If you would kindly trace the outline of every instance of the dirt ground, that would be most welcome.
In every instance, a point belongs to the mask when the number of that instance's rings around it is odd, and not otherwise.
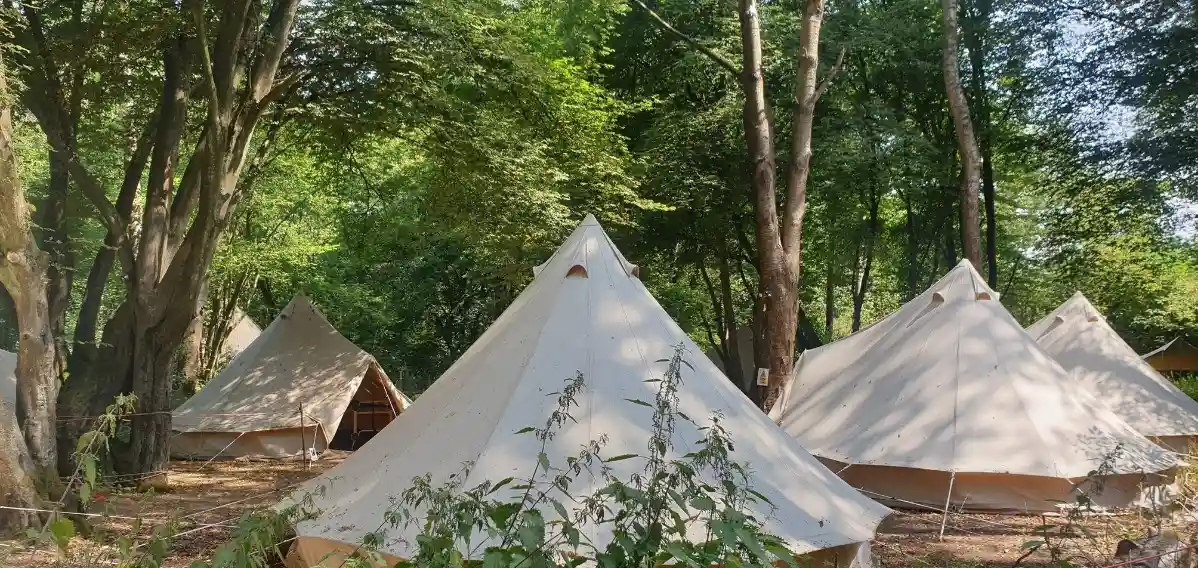
[[[293,485],[317,475],[340,462],[344,454],[333,452],[307,467],[301,461],[273,462],[223,461],[205,465],[201,462],[174,462],[169,476],[171,491],[156,493],[104,493],[102,506],[109,517],[96,524],[108,542],[120,534],[149,534],[152,526],[174,518],[179,526],[165,568],[187,568],[193,561],[210,559],[217,546],[229,538],[232,524],[245,512],[275,504]],[[1132,515],[1092,517],[1073,525],[1061,517],[950,514],[947,519],[935,512],[896,511],[881,527],[872,549],[876,563],[888,568],[960,568],[990,566],[1010,567],[1025,553],[1024,544],[1042,539],[1046,526],[1053,549],[1079,566],[1098,566],[1108,564],[1118,538],[1142,534],[1149,521]],[[0,567],[61,568],[84,568],[113,565],[113,549],[76,537],[70,548],[71,558],[61,558],[47,546],[36,547],[21,541],[0,541]],[[1047,566],[1053,558],[1044,548],[1022,560],[1020,566]],[[1060,534],[1067,524],[1071,534]],[[942,521],[945,527],[944,536],[940,536]]]

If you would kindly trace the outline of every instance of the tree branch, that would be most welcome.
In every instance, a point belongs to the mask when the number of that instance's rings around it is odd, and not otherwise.
[[[842,48],[839,53],[834,65],[825,77],[819,82],[817,87],[813,96],[813,103],[818,102],[827,88],[839,73],[842,68],[844,60],[846,56],[847,48]]]
[[[741,70],[729,60],[708,47],[704,46],[694,39],[678,30],[665,20],[641,0],[632,0],[632,2],[644,10],[657,25],[677,38],[687,43],[734,76],[739,78],[741,74]]]

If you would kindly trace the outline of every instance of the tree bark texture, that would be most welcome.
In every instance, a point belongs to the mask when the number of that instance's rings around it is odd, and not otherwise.
[[[25,442],[17,425],[17,421],[13,408],[8,402],[0,400],[0,506],[19,508],[40,508],[35,481],[35,467],[29,455]],[[8,509],[0,509],[0,536],[14,536],[23,534],[24,530],[37,525],[39,520],[33,512]]]
[[[12,299],[16,313],[19,332],[15,416],[23,440],[4,442],[9,445],[23,446],[35,467],[39,482],[53,485],[57,450],[55,443],[56,410],[55,401],[60,385],[56,370],[57,356],[52,332],[47,294],[48,255],[38,247],[32,232],[30,214],[17,172],[16,157],[14,153],[10,110],[6,105],[0,108],[0,283]],[[8,96],[3,64],[0,60],[0,100]],[[9,471],[25,471],[8,464]]]
[[[69,192],[69,175],[65,161],[59,153],[51,151],[49,158],[49,184],[47,198],[41,212],[39,223],[42,229],[42,247],[48,256],[46,295],[48,301],[50,326],[56,354],[54,373],[61,378],[66,368],[66,356],[69,352],[66,335],[66,317],[70,304],[74,261],[70,246],[67,207]]]
[[[981,271],[981,247],[979,213],[979,192],[981,176],[981,160],[969,108],[961,82],[959,69],[958,46],[959,27],[958,22],[959,5],[957,0],[942,0],[943,20],[943,71],[949,108],[953,121],[962,171],[959,194],[961,220],[962,250],[964,255]]]

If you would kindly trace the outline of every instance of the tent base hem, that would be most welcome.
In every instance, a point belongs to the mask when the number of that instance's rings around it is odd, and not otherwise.
[[[316,537],[297,537],[284,561],[286,568],[304,568],[335,567],[344,564],[347,558],[359,550],[358,546]],[[859,542],[809,552],[798,556],[799,559],[811,560],[810,568],[871,568],[873,562],[870,542]],[[388,568],[403,560],[399,557],[379,552],[377,557],[381,562],[376,561],[373,568]],[[780,568],[788,565],[782,561],[778,561],[774,564]]]
[[[177,432],[171,442],[171,458],[176,459],[231,459],[238,458],[261,459],[277,459],[302,456],[305,449],[310,449],[319,454],[327,449],[325,439],[317,427],[311,426],[303,429],[295,428],[250,432]]]
[[[1079,503],[1078,482],[1096,507],[1114,509],[1147,506],[1160,501],[1160,494],[1174,481],[1174,472],[1101,476],[1090,480],[996,473],[959,473],[895,466],[849,465],[829,459],[818,458],[849,484],[876,501],[894,508],[944,511],[946,504],[954,511],[1023,514],[1057,512]]]

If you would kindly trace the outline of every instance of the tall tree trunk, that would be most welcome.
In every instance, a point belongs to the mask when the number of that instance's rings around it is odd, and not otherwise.
[[[770,369],[770,385],[759,397],[767,408],[774,393],[791,372],[797,321],[797,296],[794,286],[794,277],[783,245],[776,205],[774,145],[762,69],[762,50],[758,8],[755,0],[739,0],[739,14],[743,57],[741,79],[744,95],[743,120],[750,161],[751,183],[754,193],[756,247],[758,252],[764,322],[765,361],[758,361],[758,366]]]
[[[941,234],[943,259],[945,266],[945,270],[951,270],[958,262],[956,245],[959,233],[953,219],[954,215],[954,202],[952,188],[947,186],[944,190],[944,196],[942,200],[943,214],[941,222]],[[939,274],[939,270],[934,270],[930,278],[934,280]]]
[[[70,302],[74,261],[69,242],[69,229],[67,225],[67,204],[69,192],[69,174],[64,156],[51,150],[49,158],[49,184],[47,197],[39,222],[43,232],[43,247],[48,256],[47,279],[46,290],[49,308],[49,324],[55,347],[55,362],[53,372],[61,378],[66,368],[66,357],[69,352],[66,335],[66,317]]]
[[[961,230],[964,256],[980,270],[981,266],[981,252],[980,223],[978,217],[981,161],[969,109],[960,78],[958,58],[958,15],[959,9],[957,0],[942,0],[943,20],[943,72],[950,113],[953,121],[962,170],[960,193]]]
[[[797,287],[800,274],[802,225],[806,207],[806,189],[811,153],[811,131],[815,106],[830,80],[838,71],[844,52],[824,82],[817,84],[819,34],[824,12],[824,0],[807,0],[803,16],[795,96],[798,103],[793,121],[791,159],[784,217],[780,221],[777,210],[775,148],[763,75],[761,30],[757,0],[738,0],[742,56],[739,68],[722,56],[675,29],[641,0],[633,0],[663,29],[686,42],[723,68],[738,76],[744,96],[743,124],[749,156],[751,185],[753,196],[759,287],[754,312],[755,356],[757,368],[768,367],[770,385],[752,398],[767,410],[791,373],[800,318]]]
[[[725,338],[725,347],[728,354],[725,371],[728,378],[735,384],[743,390],[747,384],[743,375],[739,341],[739,332],[731,283],[731,272],[726,243],[724,243],[719,253],[719,264],[720,294],[723,313],[723,319]]]
[[[987,281],[992,288],[997,289],[999,283],[997,241],[997,227],[993,157],[994,132],[991,123],[989,90],[987,85],[986,66],[990,20],[993,7],[992,0],[969,0],[968,4],[966,23],[963,30],[971,68],[971,88],[974,115],[977,117],[981,166],[981,183],[986,215],[986,249]]]
[[[906,290],[903,298],[904,302],[912,300],[919,293],[920,253],[920,239],[916,224],[915,214],[910,193],[905,191],[903,198],[905,209],[905,221],[906,241],[905,245],[906,259],[906,267],[904,273],[906,277]]]
[[[28,206],[18,175],[13,140],[4,63],[0,58],[0,283],[14,302],[19,332],[15,417],[23,440],[0,439],[6,446],[14,446],[15,454],[7,457],[1,475],[8,475],[11,479],[0,478],[6,484],[12,481],[14,489],[11,495],[1,496],[4,500],[22,500],[26,497],[22,445],[32,460],[39,481],[49,486],[56,486],[55,466],[57,458],[55,442],[56,410],[55,402],[60,382],[55,372],[57,357],[47,298],[48,255],[39,249],[32,233]],[[0,429],[10,430],[6,423]],[[0,416],[0,421],[8,420],[6,416]]]
[[[827,341],[832,341],[834,337],[835,315],[835,299],[834,264],[831,252],[826,264],[825,285],[825,337]]]

